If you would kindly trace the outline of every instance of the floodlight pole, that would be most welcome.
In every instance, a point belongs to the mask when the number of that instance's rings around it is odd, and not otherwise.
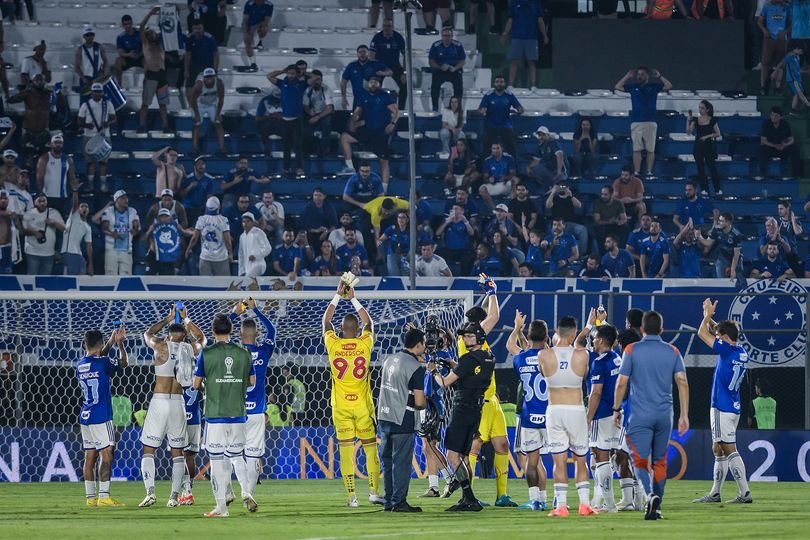
[[[408,258],[409,262],[409,281],[411,290],[416,290],[416,254],[417,232],[416,208],[417,204],[416,187],[416,160],[414,132],[415,128],[413,79],[411,71],[413,67],[412,25],[413,9],[408,9],[410,2],[402,2],[400,6],[405,17],[405,36],[406,48],[405,55],[406,63],[404,72],[406,76],[408,124],[408,167],[409,189],[409,233],[410,237]]]

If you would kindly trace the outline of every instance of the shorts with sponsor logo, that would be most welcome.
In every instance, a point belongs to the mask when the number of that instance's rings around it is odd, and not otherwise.
[[[483,442],[487,442],[496,437],[503,437],[507,436],[506,420],[499,401],[496,396],[485,401],[481,410],[481,420],[478,429],[479,436]]]
[[[548,437],[550,453],[561,453],[570,451],[579,456],[585,456],[588,451],[588,433],[586,412],[584,406],[574,405],[549,405],[546,414],[546,426]]]
[[[254,457],[258,458],[263,457],[266,447],[265,414],[251,414],[247,415],[247,421],[245,425],[245,455],[249,457]]]
[[[100,450],[115,445],[115,429],[111,420],[106,422],[98,424],[80,425],[83,447],[84,450]]]
[[[612,416],[592,420],[589,438],[589,443],[590,447],[606,451],[612,450],[620,448],[620,444],[622,436],[622,428],[616,427]]]
[[[184,450],[186,452],[199,453],[201,440],[201,424],[187,424],[186,428],[187,444]]]
[[[712,437],[712,442],[716,443],[731,444],[736,444],[736,431],[740,416],[739,414],[721,411],[715,408],[710,408],[710,425]]]
[[[186,416],[183,398],[182,394],[154,394],[151,400],[142,431],[141,440],[142,444],[158,449],[163,443],[164,438],[168,439],[169,446],[173,448],[185,448],[187,444],[186,433]]]
[[[208,422],[205,427],[204,446],[207,452],[215,455],[224,454],[229,457],[240,455],[244,451],[246,436],[246,422],[232,423],[214,423]]]
[[[333,409],[333,423],[335,427],[338,440],[351,440],[355,438],[366,440],[376,438],[376,424],[374,414],[368,409],[361,407],[356,408],[337,408]]]
[[[523,427],[520,421],[519,417],[515,433],[514,447],[515,451],[526,454],[537,451],[541,454],[548,454],[548,436],[546,428]]]

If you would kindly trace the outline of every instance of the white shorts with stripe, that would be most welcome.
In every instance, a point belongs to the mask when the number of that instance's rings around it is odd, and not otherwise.
[[[244,451],[246,456],[258,458],[263,457],[266,449],[266,439],[265,414],[248,414],[245,426],[245,447]]]
[[[168,439],[168,443],[171,448],[184,448],[186,444],[186,418],[183,398],[182,394],[159,394],[154,394],[150,402],[140,439],[143,444],[157,449],[162,445],[164,438]]]
[[[710,408],[710,424],[713,443],[736,444],[736,431],[740,416],[739,414],[721,411],[715,408]]]
[[[80,425],[83,447],[84,450],[100,450],[115,445],[115,428],[111,420],[103,423],[86,425]]]
[[[589,438],[589,444],[591,448],[596,448],[600,450],[608,451],[620,448],[620,441],[622,437],[622,429],[615,426],[612,416],[592,420]]]
[[[585,456],[588,451],[588,436],[587,419],[585,407],[580,405],[549,405],[546,414],[546,422],[550,453],[561,453],[570,451],[578,456]]]
[[[201,424],[187,424],[186,429],[187,446],[184,448],[184,452],[199,453],[201,440]]]
[[[224,453],[227,457],[231,457],[243,454],[245,446],[245,429],[246,423],[214,423],[208,422],[205,427],[204,446],[206,450],[209,454],[215,455]]]
[[[546,428],[539,428],[521,427],[520,419],[518,416],[517,425],[515,430],[514,451],[525,454],[537,451],[541,454],[548,454],[548,436]]]

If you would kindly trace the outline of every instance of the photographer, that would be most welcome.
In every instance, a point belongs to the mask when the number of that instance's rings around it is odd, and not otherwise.
[[[404,340],[405,349],[401,352],[387,357],[383,363],[377,416],[379,421],[381,436],[381,458],[385,489],[385,509],[394,512],[422,512],[421,508],[409,505],[406,499],[411,475],[411,466],[414,449],[414,436],[416,421],[415,411],[425,408],[424,382],[426,369],[419,363],[425,353],[425,333],[418,329],[412,328],[406,332]]]
[[[545,207],[549,212],[551,220],[561,218],[566,224],[565,232],[575,236],[580,250],[580,254],[586,254],[589,250],[587,227],[577,222],[578,218],[577,214],[582,208],[582,203],[572,191],[567,182],[563,181],[558,181],[549,192],[545,203]]]

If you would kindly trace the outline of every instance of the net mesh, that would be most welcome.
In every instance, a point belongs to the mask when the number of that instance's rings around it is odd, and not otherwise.
[[[52,454],[61,442],[66,453],[55,462],[68,458],[80,479],[81,443],[78,420],[82,397],[73,366],[83,354],[82,339],[85,330],[101,329],[107,338],[117,318],[126,326],[129,366],[112,380],[114,420],[119,435],[113,476],[122,479],[140,479],[140,430],[135,412],[147,407],[153,388],[152,352],[143,342],[142,333],[154,323],[165,317],[172,302],[182,300],[191,318],[211,340],[210,323],[216,313],[228,313],[244,293],[214,300],[187,300],[180,298],[135,299],[118,296],[114,299],[48,299],[42,300],[0,299],[0,349],[3,359],[0,371],[0,461],[11,471],[0,470],[0,478],[15,474],[12,451],[16,442],[23,455],[33,447]],[[286,295],[256,295],[257,305],[277,328],[276,348],[268,369],[266,384],[269,405],[277,413],[268,424],[264,476],[272,478],[330,477],[338,474],[337,447],[331,425],[330,376],[322,340],[321,319],[332,293],[324,293],[322,298],[302,298],[291,292]],[[392,299],[383,293],[358,295],[374,322],[376,337],[370,378],[376,396],[380,359],[401,349],[402,330],[409,321],[423,328],[428,316],[437,315],[441,326],[454,330],[462,323],[468,297],[443,293]],[[21,460],[16,469],[17,479],[41,480],[38,460]],[[294,393],[302,387],[293,380],[302,382],[306,393],[303,411],[290,414]],[[355,312],[349,301],[340,302],[333,321],[337,331],[343,315]],[[169,478],[170,460],[159,453],[157,477]],[[76,480],[69,474],[63,474],[50,480]],[[281,373],[284,366],[291,368],[288,379]],[[364,471],[364,459],[359,451],[358,464]],[[238,341],[238,324],[232,337]]]

